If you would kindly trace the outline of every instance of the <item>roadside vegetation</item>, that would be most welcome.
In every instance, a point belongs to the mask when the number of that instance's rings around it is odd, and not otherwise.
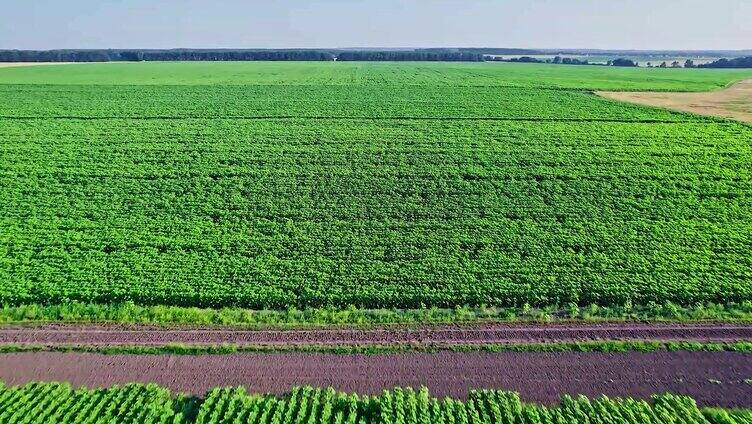
[[[752,322],[752,303],[695,305],[686,307],[670,303],[639,306],[630,305],[607,307],[592,305],[583,307],[573,304],[563,308],[557,307],[536,308],[528,306],[517,307],[475,307],[403,309],[362,309],[352,306],[344,308],[318,308],[275,310],[258,310],[238,308],[207,308],[164,306],[141,306],[130,302],[114,304],[89,304],[77,302],[72,302],[61,305],[28,304],[16,306],[4,306],[0,308],[0,324],[26,324],[60,322],[75,323],[111,323],[126,324],[216,326],[248,328],[284,328],[350,326],[365,327],[390,325],[459,324],[473,324],[495,322],[524,323],[589,323],[630,321],[653,322]]]
[[[207,345],[166,344],[162,345],[62,345],[8,344],[0,345],[0,353],[41,352],[74,352],[85,353],[143,355],[191,355],[253,353],[322,353],[348,355],[363,354],[372,355],[398,353],[423,352],[429,353],[444,352],[511,352],[534,353],[583,352],[618,353],[639,352],[735,352],[748,354],[752,353],[752,341],[724,342],[652,341],[629,341],[610,340],[604,341],[520,343],[434,344],[416,343],[408,344],[360,345],[334,344],[244,345],[231,344]]]

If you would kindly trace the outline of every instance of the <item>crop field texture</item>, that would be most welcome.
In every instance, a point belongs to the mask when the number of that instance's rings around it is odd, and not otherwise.
[[[305,424],[424,424],[475,424],[498,423],[541,424],[613,423],[638,424],[664,423],[719,424],[749,423],[752,416],[747,410],[699,409],[692,398],[667,394],[653,396],[649,401],[629,399],[610,399],[606,397],[591,400],[585,397],[563,397],[559,405],[547,406],[523,403],[517,393],[485,390],[471,392],[466,401],[432,398],[426,389],[397,388],[372,397],[337,392],[330,388],[297,387],[284,397],[247,393],[243,387],[213,389],[202,399],[183,396],[171,397],[169,390],[153,385],[134,384],[106,389],[72,389],[68,384],[50,383],[33,383],[24,386],[0,389],[0,423],[52,423],[59,424],[98,423],[161,423],[232,424],[236,423]]]
[[[259,86],[387,86],[391,88],[402,86],[485,87],[533,87],[563,89],[650,91],[704,91],[724,87],[735,81],[752,77],[752,72],[747,69],[722,69],[702,70],[559,66],[541,64],[398,62],[352,62],[348,63],[304,62],[291,63],[287,62],[152,62],[138,63],[77,64],[75,70],[67,65],[5,69],[0,74],[0,84],[59,85],[113,85],[130,86],[181,85],[204,86],[210,85]]]
[[[752,293],[752,126],[600,99],[587,90],[709,90],[750,75],[750,71],[670,70],[492,64],[344,63],[137,63],[0,69],[0,304],[131,301],[145,305],[274,308],[357,305],[366,308],[477,305],[513,306],[645,304],[671,302],[684,305],[751,301]]]

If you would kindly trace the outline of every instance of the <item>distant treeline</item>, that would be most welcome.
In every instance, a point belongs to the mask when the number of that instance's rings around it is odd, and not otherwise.
[[[638,63],[629,59],[621,58],[610,60],[605,64],[599,63],[591,63],[585,59],[581,59],[557,56],[551,59],[546,59],[524,56],[506,59],[487,55],[486,60],[493,61],[498,61],[518,63],[545,63],[554,64],[577,65],[619,66],[624,67],[638,67]]]
[[[697,67],[704,68],[752,68],[752,56],[747,57],[743,57],[731,59],[722,58],[713,62],[704,64],[697,65]]]
[[[190,49],[152,50],[53,50],[43,51],[21,50],[0,50],[0,62],[98,62],[121,61],[330,61],[334,60],[353,61],[483,61],[482,53],[465,52],[443,49],[397,50],[326,50],[304,49],[264,50],[212,50]]]
[[[485,59],[491,61],[502,61],[518,63],[549,63],[558,64],[581,65],[591,65],[587,60],[582,60],[575,58],[562,58],[561,56],[557,56],[552,59],[542,59],[528,56],[524,56],[506,59],[499,57],[490,56]]]
[[[118,59],[111,60],[140,61],[330,61],[334,59],[334,55],[330,52],[314,50],[271,50],[249,51],[217,51],[183,50],[151,51],[146,50],[142,51],[121,51]]]
[[[156,50],[111,50],[53,50],[43,51],[21,50],[0,50],[0,62],[98,62],[121,61],[252,61],[256,60],[263,61],[290,61],[294,60],[307,61],[319,61],[334,60],[335,55],[331,51],[303,49],[299,50],[210,50],[188,49]]]
[[[547,54],[543,51],[530,49],[510,48],[456,48],[452,49],[444,48],[425,48],[423,49],[415,49],[415,51],[432,52],[444,52],[448,51],[451,52],[470,53],[486,55],[540,55]]]
[[[51,50],[0,50],[0,62],[99,62],[122,61],[334,61],[463,61],[476,62],[485,61],[500,61],[530,63],[545,63],[579,65],[603,65],[582,59],[557,56],[551,59],[544,59],[531,56],[540,54],[540,51],[523,49],[483,48],[429,48],[423,49],[298,49],[172,49],[165,50],[147,49]],[[722,58],[713,62],[696,66],[702,68],[752,68],[752,56],[732,59]],[[629,59],[618,58],[608,62],[607,66],[638,66],[638,63]],[[498,55],[518,55],[522,56],[505,59]],[[684,67],[695,67],[689,59]],[[670,67],[682,67],[678,62],[673,62]],[[669,67],[665,62],[658,67]]]
[[[447,51],[436,51],[420,50],[418,51],[348,51],[342,52],[336,55],[337,61],[460,61],[479,62],[484,60],[483,54]]]

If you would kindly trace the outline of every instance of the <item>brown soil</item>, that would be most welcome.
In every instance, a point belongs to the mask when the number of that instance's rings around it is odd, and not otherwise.
[[[173,390],[203,395],[210,387],[243,385],[253,392],[283,393],[296,385],[331,386],[344,391],[375,395],[385,388],[426,385],[435,396],[465,397],[470,388],[498,388],[519,391],[525,400],[547,403],[557,402],[561,394],[573,394],[644,397],[666,391],[693,396],[701,405],[734,406],[752,406],[752,385],[743,382],[752,376],[752,356],[740,353],[719,352],[589,353],[454,353],[450,352],[371,355],[347,355],[308,353],[289,353],[267,354],[243,353],[224,355],[181,356],[167,355],[108,355],[85,353],[37,353],[0,354],[0,379],[9,384],[21,384],[32,381],[68,381],[77,386],[97,387],[132,382],[156,382]]]
[[[297,330],[250,330],[135,326],[113,325],[87,325],[55,324],[35,326],[0,326],[0,344],[40,344],[53,346],[70,345],[111,346],[125,345],[156,346],[170,344],[209,345],[225,344],[244,345],[390,345],[413,344],[449,345],[491,343],[526,343],[563,341],[630,340],[717,341],[752,340],[752,325],[722,324],[694,324],[690,325],[622,323],[616,324],[573,325],[520,325],[498,324],[433,326],[413,328],[327,329]]]
[[[711,92],[688,93],[658,92],[595,92],[601,96],[616,100],[686,112],[694,113],[703,115],[730,118],[745,122],[752,122],[752,80],[746,80],[737,83],[725,89]]]

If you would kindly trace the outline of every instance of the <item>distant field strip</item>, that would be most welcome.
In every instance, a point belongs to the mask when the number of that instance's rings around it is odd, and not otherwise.
[[[218,86],[374,86],[392,89],[406,86],[433,87],[536,87],[552,89],[635,91],[706,91],[725,87],[732,82],[752,77],[752,69],[717,69],[709,70],[624,68],[595,66],[561,66],[541,64],[396,62],[251,62],[151,62],[137,63],[78,64],[74,69],[62,66],[27,67],[3,70],[0,74],[0,84],[60,85],[137,86],[213,85]]]
[[[687,121],[696,119],[669,112],[663,112],[606,100],[585,92],[526,88],[468,87],[400,87],[284,86],[145,86],[135,88],[131,86],[45,86],[0,85],[0,117],[37,118],[96,118],[163,119],[198,118],[211,119],[251,118],[288,118],[326,119],[349,118],[376,119],[459,119],[556,120]]]
[[[122,302],[192,306],[270,308],[322,306],[405,307],[475,305],[605,305],[752,301],[752,127],[611,101],[582,91],[593,86],[636,85],[640,74],[656,88],[709,88],[737,75],[687,70],[682,74],[551,66],[562,74],[548,74],[550,68],[483,64],[359,64],[337,69],[340,64],[163,64],[95,65],[0,70],[0,303]],[[199,82],[226,80],[233,84],[188,84],[190,74]],[[502,87],[523,83],[568,89]],[[468,87],[468,81],[489,83],[488,87]],[[112,85],[117,80],[141,85]],[[340,85],[351,74],[351,86]]]

